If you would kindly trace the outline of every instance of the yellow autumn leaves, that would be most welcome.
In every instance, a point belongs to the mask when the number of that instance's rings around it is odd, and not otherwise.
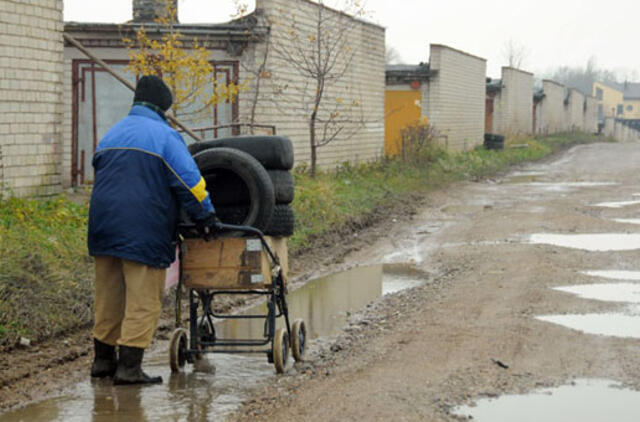
[[[174,99],[172,110],[174,115],[184,112],[195,113],[210,113],[215,105],[224,102],[235,102],[239,93],[248,89],[248,82],[242,83],[235,81],[214,78],[215,70],[207,45],[202,43],[196,38],[184,37],[177,24],[177,11],[171,1],[164,0],[165,15],[155,20],[159,27],[161,36],[151,36],[143,25],[136,32],[134,38],[122,38],[129,51],[129,63],[127,70],[139,76],[152,74],[161,76],[172,92]]]

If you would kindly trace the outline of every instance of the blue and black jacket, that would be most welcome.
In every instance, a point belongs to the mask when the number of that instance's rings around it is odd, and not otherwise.
[[[134,105],[129,114],[110,129],[100,142],[93,158],[95,180],[90,203],[88,243],[90,256],[112,256],[143,263],[150,266],[160,268],[168,267],[175,258],[175,244],[179,209],[181,206],[193,220],[201,220],[214,210],[203,179],[180,134],[168,125],[164,117],[144,105]]]

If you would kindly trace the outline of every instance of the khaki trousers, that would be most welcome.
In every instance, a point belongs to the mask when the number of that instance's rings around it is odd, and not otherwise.
[[[147,348],[153,337],[161,311],[165,280],[165,269],[154,268],[137,262],[108,256],[96,256],[95,261],[95,284],[94,327],[93,334],[95,338],[109,345],[122,345],[132,347]]]

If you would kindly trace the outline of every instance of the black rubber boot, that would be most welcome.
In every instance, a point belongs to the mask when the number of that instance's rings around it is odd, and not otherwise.
[[[94,360],[91,369],[91,377],[98,378],[110,377],[115,374],[117,366],[117,357],[115,347],[104,343],[94,338]]]
[[[147,384],[162,383],[162,376],[150,377],[142,371],[141,365],[144,353],[144,349],[135,347],[124,346],[120,346],[119,351],[119,358],[116,372],[114,378],[114,385],[139,384]]]

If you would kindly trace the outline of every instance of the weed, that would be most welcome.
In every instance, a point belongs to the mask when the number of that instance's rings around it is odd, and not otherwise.
[[[92,288],[90,282],[90,261],[87,256],[86,241],[87,204],[76,204],[62,197],[45,200],[10,198],[0,201],[0,289],[0,346],[12,346],[20,336],[28,336],[34,341],[57,334],[70,328],[87,324],[91,317]]]
[[[47,200],[20,199],[12,197],[0,199],[0,346],[14,346],[21,335],[36,341],[90,324],[92,317],[92,268],[86,245],[88,206],[85,193],[78,198],[59,197]],[[448,153],[420,137],[430,135],[418,128],[413,139],[405,143],[406,151],[405,159],[386,159],[371,163],[357,165],[344,163],[336,172],[318,172],[315,178],[308,176],[308,167],[300,166],[294,172],[296,187],[296,198],[293,204],[297,221],[295,234],[290,240],[290,248],[293,252],[310,247],[314,239],[332,229],[337,229],[373,213],[376,208],[402,200],[412,193],[423,193],[457,180],[483,178],[504,170],[512,164],[539,159],[566,146],[604,139],[582,135],[560,135],[526,140],[527,148],[508,148],[502,151],[487,151],[480,148],[461,153]]]

